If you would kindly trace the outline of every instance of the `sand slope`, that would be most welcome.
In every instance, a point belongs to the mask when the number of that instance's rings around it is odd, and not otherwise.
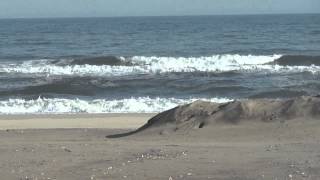
[[[237,124],[244,121],[267,122],[271,122],[278,121],[283,122],[288,120],[300,118],[309,119],[316,119],[320,117],[320,97],[298,97],[300,98],[286,99],[284,100],[260,99],[236,101],[220,104],[201,101],[197,101],[190,104],[177,107],[159,114],[152,118],[143,126],[135,131],[128,133],[111,136],[108,137],[120,137],[134,134],[144,132],[159,134],[168,134],[174,132],[189,131],[193,129],[204,128],[210,128],[211,126],[215,126],[219,124]]]

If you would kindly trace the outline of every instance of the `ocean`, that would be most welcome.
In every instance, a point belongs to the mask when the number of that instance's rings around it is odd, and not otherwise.
[[[158,112],[200,99],[215,102],[226,102],[238,99],[267,98],[288,98],[306,95],[319,95],[320,83],[320,14],[291,15],[193,16],[171,17],[73,18],[27,19],[0,19],[0,114],[35,114],[78,113],[131,113]]]

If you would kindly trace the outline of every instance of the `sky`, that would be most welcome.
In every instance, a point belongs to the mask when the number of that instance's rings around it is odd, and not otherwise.
[[[200,15],[233,14],[255,14],[308,13],[320,13],[320,0],[0,0],[0,18],[34,18],[57,17],[102,17],[125,16],[153,16]]]

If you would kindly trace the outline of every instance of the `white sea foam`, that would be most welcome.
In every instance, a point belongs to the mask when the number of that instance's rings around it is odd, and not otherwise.
[[[166,98],[158,98],[140,97],[138,98],[134,98],[114,100],[110,100],[100,99],[92,100],[68,99],[57,99],[59,98],[52,99],[40,98],[36,100],[12,99],[0,101],[0,114],[47,114],[70,113],[152,113],[159,112],[170,109],[176,106],[192,102],[200,99],[193,98],[188,99]],[[210,99],[202,99],[203,100],[220,103],[231,101],[231,99],[223,98],[212,98]]]
[[[246,55],[248,56],[238,55],[216,55],[208,57],[191,57],[187,58],[181,57],[154,57],[136,56],[126,59],[123,57],[119,58],[124,61],[130,61],[134,64],[131,66],[121,66],[99,65],[69,65],[61,66],[48,63],[46,60],[36,61],[27,61],[21,64],[1,65],[0,68],[0,72],[11,73],[39,74],[54,75],[65,75],[88,76],[122,76],[126,75],[149,74],[176,72],[223,72],[234,71],[255,72],[259,72],[261,71],[270,73],[283,72],[303,72],[305,71],[315,73],[320,71],[320,66],[291,66],[269,65],[265,64],[272,62],[282,56],[280,55],[262,56]]]
[[[191,57],[187,58],[181,57],[177,58],[173,57],[152,57],[136,56],[132,57],[132,63],[144,64],[148,65],[149,71],[154,72],[187,72],[200,71],[204,72],[223,71],[239,70],[243,66],[249,66],[260,65],[271,62],[281,57],[281,55],[263,56],[256,56],[250,55],[246,56],[240,55],[216,55],[208,57]]]

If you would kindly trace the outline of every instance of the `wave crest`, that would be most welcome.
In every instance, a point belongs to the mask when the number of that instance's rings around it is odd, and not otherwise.
[[[27,61],[21,64],[0,65],[0,72],[9,73],[38,74],[53,75],[88,76],[120,76],[146,74],[191,72],[228,72],[232,71],[249,72],[256,72],[263,71],[272,73],[281,72],[320,72],[320,66],[315,66],[320,64],[317,57],[302,56],[304,57],[294,56],[284,56],[280,55],[262,56],[246,55],[248,56],[238,55],[216,55],[208,57],[191,57],[187,58],[183,57],[156,57],[136,56],[128,58],[122,57],[118,58],[112,57],[106,57],[67,61],[54,62],[51,60]],[[304,61],[307,57],[308,61]]]
[[[15,99],[11,99],[4,101],[0,101],[0,114],[49,114],[72,113],[155,113],[170,109],[176,106],[188,103],[190,103],[199,99],[194,98],[188,99],[166,98],[158,98],[141,97],[137,98],[133,98],[116,100],[97,99],[93,100],[67,99],[59,99],[57,98],[53,99],[39,98],[35,100]],[[200,99],[204,100],[219,103],[231,101],[231,99],[223,98],[213,98],[209,99]]]

